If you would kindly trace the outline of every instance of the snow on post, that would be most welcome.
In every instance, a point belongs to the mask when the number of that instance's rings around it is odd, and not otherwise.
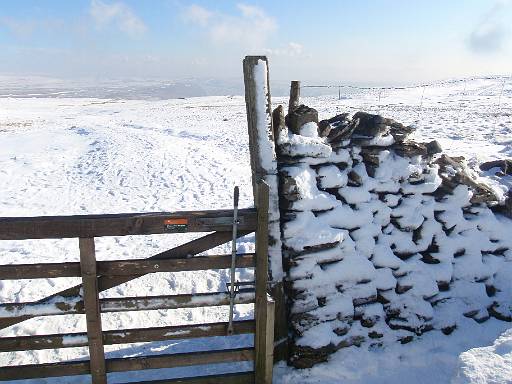
[[[283,274],[280,233],[277,176],[277,166],[271,110],[271,102],[268,73],[268,59],[264,56],[247,56],[243,62],[247,115],[254,197],[257,202],[257,182],[264,181],[270,186],[269,217],[269,257],[270,281],[273,286],[282,281]]]
[[[263,56],[247,56],[243,63],[249,142],[253,187],[255,202],[257,202],[258,182],[265,181],[269,186],[269,242],[268,246],[269,262],[269,282],[272,296],[275,301],[274,348],[274,357],[278,360],[286,360],[288,356],[288,329],[283,282],[283,264],[282,256],[278,188],[277,165],[270,95],[267,58]]]

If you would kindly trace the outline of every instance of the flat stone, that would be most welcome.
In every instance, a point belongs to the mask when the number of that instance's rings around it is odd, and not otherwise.
[[[337,127],[340,125],[346,125],[350,123],[349,114],[350,113],[343,113],[338,115],[337,115],[327,120],[327,121],[335,127]]]
[[[497,160],[486,162],[483,163],[479,166],[482,171],[488,171],[492,169],[493,168],[500,168],[501,172],[501,174],[498,173],[496,174],[502,176],[506,174],[508,175],[512,175],[512,160],[508,159],[503,159],[501,160]]]
[[[428,149],[424,144],[418,143],[411,141],[407,142],[394,144],[392,147],[395,152],[400,156],[405,157],[424,156],[428,154]]]
[[[345,124],[335,125],[331,123],[332,128],[327,138],[329,143],[337,143],[349,139],[359,124],[359,120],[355,119]]]

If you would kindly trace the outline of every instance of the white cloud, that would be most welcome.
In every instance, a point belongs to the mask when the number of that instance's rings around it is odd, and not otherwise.
[[[510,2],[507,0],[497,0],[494,4],[490,11],[484,16],[478,25],[474,28],[469,37],[468,41],[469,47],[473,52],[480,53],[490,53],[497,52],[501,50],[506,40],[509,36],[510,30],[504,26],[502,18],[502,11]]]
[[[498,24],[485,23],[480,25],[471,33],[469,41],[470,47],[474,52],[483,53],[489,53],[498,51],[502,48],[504,40],[505,40],[508,34],[506,29],[502,26]]]
[[[298,43],[294,42],[289,42],[286,46],[282,48],[272,49],[269,48],[265,50],[266,53],[270,55],[277,56],[301,56],[304,50],[302,45]]]
[[[108,4],[100,0],[92,0],[91,3],[89,12],[98,27],[101,28],[105,27],[109,25],[113,25],[122,32],[134,37],[139,36],[145,32],[147,28],[143,21],[125,4],[121,2],[109,3]]]
[[[258,7],[240,3],[236,5],[239,15],[231,15],[224,13],[211,11],[203,7],[196,5],[192,5],[186,8],[183,14],[184,20],[192,23],[204,28],[211,40],[218,44],[238,44],[242,45],[247,49],[260,49],[264,47],[265,43],[270,35],[277,30],[277,25],[276,21],[265,13],[265,11]]]
[[[185,9],[182,16],[185,21],[205,27],[208,23],[213,14],[213,13],[205,8],[195,4],[193,4]]]

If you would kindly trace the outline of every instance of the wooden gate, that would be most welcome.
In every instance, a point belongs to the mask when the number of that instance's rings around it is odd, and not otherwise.
[[[272,383],[274,303],[268,294],[268,210],[269,188],[264,182],[258,185],[256,209],[239,209],[238,237],[256,232],[256,254],[237,254],[237,268],[255,267],[255,290],[238,293],[236,304],[254,303],[254,320],[238,321],[234,323],[234,334],[254,333],[254,347],[124,358],[105,358],[104,345],[222,336],[227,335],[227,322],[192,325],[102,331],[101,313],[217,306],[229,304],[229,292],[114,298],[100,298],[98,293],[149,273],[188,271],[230,268],[232,255],[193,256],[232,240],[233,210],[197,211],[187,212],[13,218],[0,218],[0,240],[13,240],[59,238],[79,238],[80,262],[12,265],[0,265],[0,280],[69,277],[82,277],[81,284],[34,302],[0,304],[0,330],[33,317],[86,313],[87,332],[0,338],[0,352],[5,352],[89,346],[90,360],[0,367],[0,381],[90,374],[93,383],[107,383],[107,373],[245,361],[254,361],[254,371],[168,380],[146,381],[153,383]],[[161,234],[177,232],[212,232],[205,236],[145,259],[106,261],[96,261],[94,237]]]

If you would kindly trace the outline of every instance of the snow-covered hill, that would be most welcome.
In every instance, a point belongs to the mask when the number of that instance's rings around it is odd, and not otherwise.
[[[0,98],[0,216],[21,216],[175,210],[230,207],[233,185],[241,186],[241,206],[250,206],[252,202],[245,106],[243,96],[150,101],[113,99],[66,98]],[[360,110],[380,114],[417,127],[416,136],[422,140],[438,140],[449,155],[464,155],[475,170],[481,161],[512,156],[512,83],[503,77],[439,83],[423,88],[378,91],[374,90],[348,94],[339,101],[337,96],[307,97],[304,102],[318,110],[321,118]],[[459,354],[471,348],[493,344],[494,339],[509,325],[492,319],[481,326],[468,319],[467,327],[441,339],[427,333],[420,341],[386,350],[369,351],[353,347],[336,353],[331,362],[311,370],[295,371],[281,366],[276,375],[276,382],[292,383],[383,382],[449,382],[455,375]],[[228,271],[209,271],[202,274],[187,272],[142,278],[106,292],[104,296],[170,294],[224,290]],[[78,260],[78,241],[66,240],[1,241],[0,246],[0,264]],[[216,321],[227,318],[227,308],[215,308],[104,315],[105,329],[136,327],[149,324],[157,326]],[[149,236],[98,239],[97,252],[99,260],[147,257],[195,237],[191,235]],[[72,279],[0,281],[0,302],[34,300],[69,286]],[[46,319],[34,319],[1,331],[1,336],[86,330],[83,316],[60,316]],[[85,348],[0,354],[0,365],[22,364],[88,357]],[[198,343],[173,343],[171,350],[169,343],[129,347],[121,345],[108,347],[112,356],[179,351],[214,347]],[[482,174],[496,188],[505,191],[511,180]],[[251,306],[237,306],[239,318],[252,316]],[[253,236],[239,242],[240,250],[253,249]],[[250,279],[252,271],[245,271],[239,279]],[[285,98],[274,98],[272,102],[286,104]],[[236,342],[248,344],[250,340],[245,338]]]

